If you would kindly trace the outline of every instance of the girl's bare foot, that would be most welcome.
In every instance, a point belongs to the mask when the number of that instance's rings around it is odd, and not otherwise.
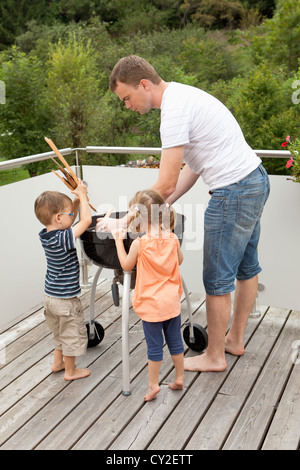
[[[150,401],[156,398],[158,393],[160,392],[160,388],[159,385],[149,385],[148,393],[145,395],[144,400],[146,401]]]
[[[87,369],[74,369],[74,371],[73,372],[65,373],[64,378],[65,380],[69,381],[87,377],[88,376],[90,375],[90,371],[86,368]]]
[[[169,388],[172,390],[181,390],[183,389],[184,379],[185,378],[178,378],[174,380],[174,382],[169,384]]]
[[[53,362],[52,366],[51,367],[51,371],[54,372],[58,372],[65,369],[65,365],[63,360],[62,362],[58,363]]]

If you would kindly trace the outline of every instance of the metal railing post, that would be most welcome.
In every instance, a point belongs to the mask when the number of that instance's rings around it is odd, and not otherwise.
[[[83,251],[81,243],[79,245],[79,252],[81,277],[81,286],[82,288],[86,288],[90,286],[90,284],[88,280],[88,263]],[[75,155],[76,160],[75,169],[75,173],[77,177],[81,179],[82,175],[81,174],[81,168],[79,162],[78,155],[78,151],[76,148]],[[80,218],[80,205],[78,213],[78,214]]]

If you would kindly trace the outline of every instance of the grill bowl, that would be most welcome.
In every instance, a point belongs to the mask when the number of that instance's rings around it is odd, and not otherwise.
[[[121,270],[122,268],[119,261],[114,239],[110,232],[96,232],[95,228],[98,218],[104,217],[104,215],[100,215],[92,216],[92,222],[90,226],[80,237],[83,249],[87,257],[92,260],[95,264],[104,268]],[[177,220],[174,232],[178,238],[181,245],[182,242],[185,216],[176,213],[176,220]],[[127,253],[129,252],[130,246],[134,239],[143,234],[133,234],[132,232],[128,232],[126,237],[124,240],[124,246]],[[113,212],[110,217],[118,219],[124,217],[127,212]]]

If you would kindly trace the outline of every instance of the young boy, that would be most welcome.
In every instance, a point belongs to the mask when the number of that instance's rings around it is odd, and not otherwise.
[[[71,192],[76,195],[74,201],[64,194],[54,191],[45,191],[36,199],[34,207],[35,213],[39,221],[46,227],[39,234],[40,239],[47,259],[47,269],[45,283],[45,317],[48,325],[54,336],[54,359],[51,370],[55,372],[65,369],[64,380],[74,380],[90,375],[89,369],[77,369],[75,363],[75,357],[85,354],[87,345],[87,333],[84,321],[83,312],[80,299],[76,296],[80,293],[79,276],[79,266],[75,244],[75,240],[88,228],[91,222],[91,216],[87,198],[87,188],[80,180],[77,188]],[[72,225],[78,213],[79,203],[81,207],[81,219],[73,228]]]

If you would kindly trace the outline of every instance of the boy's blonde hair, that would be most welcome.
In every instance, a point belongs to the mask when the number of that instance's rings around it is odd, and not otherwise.
[[[109,83],[109,87],[112,92],[114,92],[117,86],[117,81],[136,87],[142,79],[146,79],[150,81],[155,85],[158,85],[162,80],[157,73],[152,65],[148,63],[145,59],[135,55],[129,55],[131,56],[124,57],[119,60],[114,67],[110,76]]]
[[[42,224],[46,226],[50,224],[52,218],[55,214],[59,213],[65,209],[68,204],[73,204],[72,200],[66,195],[62,193],[55,191],[44,191],[36,200],[34,206],[35,215]]]
[[[149,227],[153,224],[157,224],[160,228],[172,231],[174,229],[176,221],[176,214],[173,208],[168,203],[167,205],[160,194],[151,189],[137,192],[135,196],[131,200],[129,204],[130,210],[131,211],[130,224],[135,226],[135,231],[140,232],[140,222],[142,221],[147,222]]]

